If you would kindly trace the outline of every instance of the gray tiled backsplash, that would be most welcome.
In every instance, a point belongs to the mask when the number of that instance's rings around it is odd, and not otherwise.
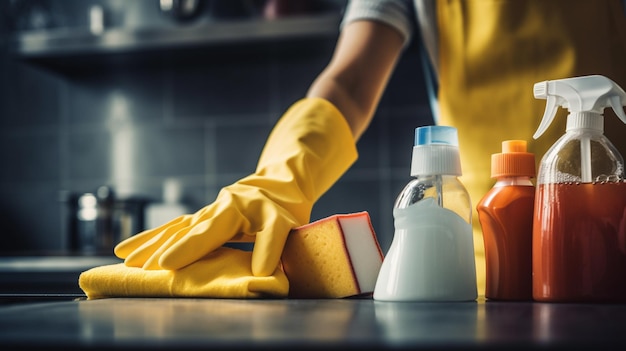
[[[88,179],[96,179],[102,182],[106,181],[110,173],[110,170],[114,155],[110,152],[113,142],[111,133],[104,128],[92,129],[85,130],[84,128],[76,129],[70,127],[70,131],[66,137],[68,141],[67,155],[63,155],[67,158],[67,176],[68,180],[72,181]]]
[[[133,145],[135,150],[128,150],[133,158],[128,166],[133,167],[132,176],[140,178],[175,176],[179,177],[205,173],[208,171],[204,155],[206,151],[206,134],[204,130],[195,126],[178,125],[174,124],[170,126],[158,126],[137,128],[132,135],[126,136]]]
[[[59,135],[53,130],[38,127],[31,130],[25,130],[22,128],[16,131],[10,132],[10,128],[2,127],[2,132],[0,135],[0,158],[2,164],[0,172],[0,181],[12,185],[23,182],[52,182],[60,180],[60,175],[58,167],[60,163],[59,150]]]
[[[3,182],[0,186],[0,225],[2,229],[1,233],[3,242],[1,247],[3,252],[42,251],[58,250],[65,246],[65,236],[62,231],[61,206],[58,194],[58,182],[31,182],[27,181],[17,182]]]
[[[303,51],[248,49],[246,55],[229,56],[221,53],[201,64],[155,68],[114,66],[100,67],[71,76],[47,70],[43,67],[13,60],[4,51],[0,52],[1,93],[0,99],[0,218],[3,240],[0,253],[35,251],[60,251],[67,248],[67,229],[62,194],[93,191],[102,184],[112,185],[123,196],[144,196],[157,200],[161,198],[162,182],[169,177],[176,177],[183,185],[183,198],[194,211],[212,201],[221,187],[229,184],[253,171],[265,141],[275,122],[290,105],[305,94],[312,81],[330,59],[334,43],[332,39],[317,40]],[[322,197],[312,210],[312,220],[338,213],[368,211],[382,246],[386,251],[393,235],[392,205],[396,197],[408,180],[414,128],[431,122],[418,54],[416,48],[409,48],[391,80],[375,119],[358,143],[359,159],[343,178]]]
[[[62,83],[57,77],[48,73],[37,67],[24,66],[14,62],[7,58],[0,58],[1,73],[0,90],[2,97],[0,108],[1,115],[0,126],[5,127],[25,127],[29,128],[43,126],[54,128],[60,121],[59,111],[62,101],[60,96]],[[0,55],[5,54],[0,45]]]
[[[203,119],[212,115],[227,115],[234,118],[240,115],[266,113],[270,111],[271,95],[272,97],[271,84],[270,65],[268,60],[262,57],[247,57],[254,53],[249,53],[243,56],[227,61],[225,59],[208,61],[207,66],[180,67],[172,72],[171,91],[174,116],[193,117]]]
[[[75,125],[96,124],[103,126],[114,126],[125,121],[140,122],[138,121],[153,122],[162,120],[164,116],[165,98],[164,93],[165,81],[164,75],[161,71],[143,70],[136,68],[130,69],[122,67],[114,69],[106,68],[97,68],[87,74],[67,79],[68,92],[67,105],[70,123]]]

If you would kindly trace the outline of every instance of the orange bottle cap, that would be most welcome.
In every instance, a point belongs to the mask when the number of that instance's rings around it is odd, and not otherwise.
[[[504,176],[524,176],[535,177],[536,172],[535,167],[535,159],[534,154],[527,152],[527,142],[524,140],[508,140],[502,142],[502,153],[493,154],[491,160],[491,174],[492,178],[496,178]]]

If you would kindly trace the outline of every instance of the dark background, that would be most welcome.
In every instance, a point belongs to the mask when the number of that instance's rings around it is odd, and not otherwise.
[[[254,171],[262,147],[274,123],[292,103],[304,96],[309,85],[330,59],[337,35],[276,41],[245,42],[210,45],[189,50],[140,50],[120,58],[100,53],[85,55],[64,55],[43,60],[29,60],[13,50],[13,40],[28,31],[65,29],[85,31],[90,6],[100,3],[105,11],[105,27],[118,29],[165,28],[194,25],[203,21],[258,20],[262,1],[240,2],[249,5],[245,13],[227,13],[220,18],[207,0],[197,18],[184,22],[176,21],[160,12],[157,0],[109,1],[64,0],[32,1],[7,0],[0,2],[0,192],[0,255],[64,252],[68,248],[67,199],[69,194],[95,191],[101,185],[111,185],[119,198],[143,197],[159,201],[164,180],[173,177],[183,185],[183,201],[194,211],[213,201],[219,189]],[[397,67],[373,122],[358,144],[359,160],[314,207],[311,221],[337,213],[368,211],[384,252],[389,248],[393,234],[392,206],[397,195],[408,181],[414,128],[432,123],[416,37]],[[345,1],[318,2],[313,11],[342,13]]]

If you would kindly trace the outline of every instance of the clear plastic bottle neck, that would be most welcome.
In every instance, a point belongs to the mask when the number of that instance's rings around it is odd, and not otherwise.
[[[409,182],[398,196],[393,209],[405,209],[419,202],[432,202],[432,205],[447,209],[456,213],[469,223],[471,220],[471,204],[468,192],[457,176],[449,175],[427,175],[417,177]]]

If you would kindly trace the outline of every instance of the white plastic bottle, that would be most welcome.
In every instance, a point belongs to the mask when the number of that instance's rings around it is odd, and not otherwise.
[[[536,83],[534,87],[534,97],[547,100],[546,109],[541,123],[533,138],[538,138],[551,123],[559,106],[569,109],[565,134],[557,140],[542,158],[538,172],[533,229],[533,298],[540,301],[561,302],[626,302],[626,188],[623,157],[604,134],[604,108],[611,107],[619,118],[626,124],[626,115],[622,107],[626,105],[626,92],[610,79],[599,75],[593,75]]]
[[[393,210],[395,231],[392,243],[380,269],[373,296],[374,300],[391,301],[469,301],[477,299],[477,290],[473,238],[471,225],[472,211],[469,194],[459,179],[461,168],[459,156],[457,131],[454,127],[440,126],[417,127],[412,157],[411,176],[417,177],[409,182],[398,197]]]

